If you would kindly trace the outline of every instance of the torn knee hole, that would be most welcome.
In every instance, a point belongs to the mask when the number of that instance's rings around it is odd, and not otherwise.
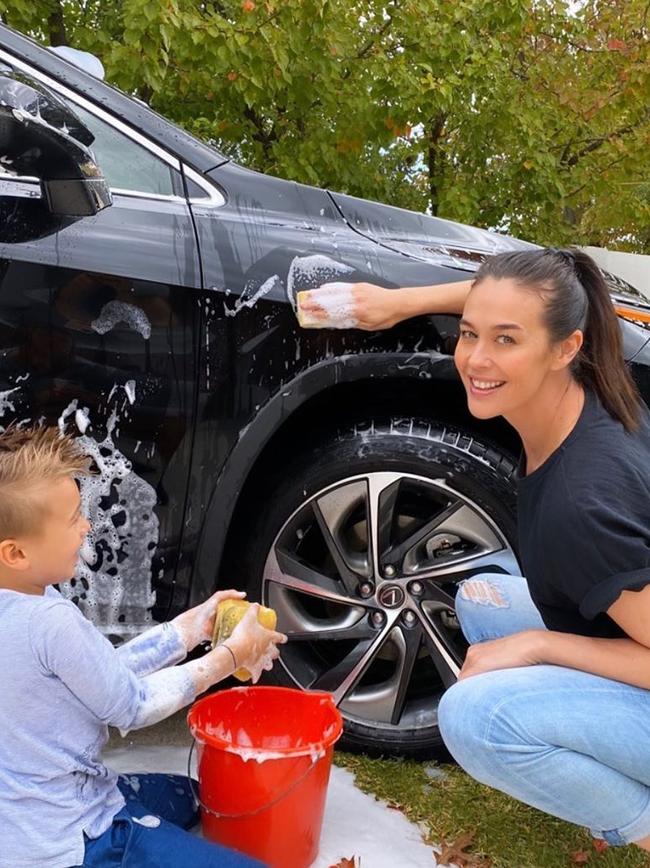
[[[486,580],[475,580],[467,580],[460,585],[459,593],[462,598],[480,605],[499,607],[508,607],[508,602],[501,593],[498,587]]]

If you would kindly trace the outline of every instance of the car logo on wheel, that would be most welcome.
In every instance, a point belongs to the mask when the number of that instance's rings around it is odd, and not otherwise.
[[[396,608],[402,605],[405,600],[405,594],[401,587],[394,585],[382,587],[378,595],[378,600],[380,604],[386,608]]]

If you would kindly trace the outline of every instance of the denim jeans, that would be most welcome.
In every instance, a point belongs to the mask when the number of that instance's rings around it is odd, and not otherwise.
[[[650,691],[571,669],[547,664],[484,673],[456,683],[444,694],[439,707],[440,730],[448,749],[460,766],[474,778],[540,810],[591,830],[593,836],[618,846],[638,841],[650,835]],[[530,629],[546,629],[528,592],[525,578],[485,574],[461,583],[457,597],[457,613],[465,637],[472,644]]]
[[[164,865],[179,868],[264,868],[262,863],[245,855],[192,835],[188,832],[198,821],[199,816],[187,777],[166,774],[120,775],[118,785],[127,803],[117,814],[108,830],[97,839],[86,839],[85,856],[82,868],[159,868]]]

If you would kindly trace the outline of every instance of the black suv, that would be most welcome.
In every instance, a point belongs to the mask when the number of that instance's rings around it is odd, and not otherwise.
[[[413,319],[385,333],[300,330],[295,317],[295,292],[341,278],[396,287],[466,279],[487,254],[527,246],[511,238],[255,173],[240,167],[125,95],[20,34],[0,26],[0,412],[2,424],[44,420],[76,434],[101,471],[81,486],[92,529],[76,577],[61,588],[107,634],[120,640],[201,600],[220,586],[237,586],[278,611],[280,627],[291,635],[272,680],[332,691],[346,720],[346,746],[416,755],[438,747],[437,700],[457,674],[465,648],[453,610],[457,580],[485,570],[517,573],[513,471],[520,447],[515,433],[504,423],[472,420],[451,359],[458,319],[441,315]],[[619,283],[625,351],[644,393],[648,395],[648,306]]]

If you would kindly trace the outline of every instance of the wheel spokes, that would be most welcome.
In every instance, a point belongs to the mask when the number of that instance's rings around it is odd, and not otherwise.
[[[520,575],[519,565],[513,553],[505,549],[501,549],[487,552],[482,552],[459,557],[451,563],[442,564],[437,567],[424,568],[413,573],[413,577],[424,581],[428,579],[435,580],[449,579],[452,575],[459,581],[463,576],[458,574],[470,573],[475,574],[479,572],[503,572],[512,575]]]
[[[390,713],[387,721],[394,725],[398,725],[401,718],[413,672],[422,644],[423,632],[418,628],[399,631],[403,644],[400,656],[400,662],[396,675],[396,687],[392,699],[392,706],[387,709]]]
[[[268,581],[291,590],[328,601],[343,604],[347,606],[352,605],[366,607],[370,604],[362,600],[351,600],[341,589],[340,585],[336,581],[313,569],[298,558],[277,546],[275,552],[277,570],[269,570]]]
[[[441,607],[453,610],[455,606],[455,600],[453,596],[449,594],[437,583],[431,580],[422,580],[423,590],[421,595],[421,599],[438,604]]]
[[[445,688],[449,687],[456,682],[463,661],[444,639],[437,627],[421,609],[418,613],[423,629],[423,640],[426,647]]]
[[[416,531],[410,535],[402,542],[391,549],[388,560],[392,564],[400,571],[404,560],[408,552],[416,548],[424,541],[432,535],[438,529],[442,528],[447,521],[464,508],[464,505],[460,502],[455,502]]]
[[[373,573],[376,581],[381,577],[381,559],[390,546],[391,530],[393,526],[396,504],[402,479],[401,475],[393,473],[373,473],[367,479],[367,499],[366,504],[367,514],[368,544],[372,560]]]
[[[349,625],[334,626],[301,630],[287,630],[287,635],[290,641],[334,641],[355,640],[359,641],[368,639],[376,635],[376,631],[368,622],[367,618],[362,617],[356,623]]]
[[[340,507],[340,496],[334,504],[327,495],[317,501],[312,502],[312,509],[329,553],[336,567],[342,582],[349,595],[354,595],[359,584],[360,577],[348,562],[344,548],[340,543],[340,536],[341,522],[343,518]],[[366,559],[362,574],[363,578],[368,576],[368,563]],[[355,500],[354,492],[351,492]]]
[[[396,617],[387,621],[382,630],[374,636],[359,642],[339,663],[322,674],[309,685],[310,689],[330,691],[334,696],[334,700],[338,704],[343,700],[347,693],[351,691],[360,680],[379,652],[386,641]]]

